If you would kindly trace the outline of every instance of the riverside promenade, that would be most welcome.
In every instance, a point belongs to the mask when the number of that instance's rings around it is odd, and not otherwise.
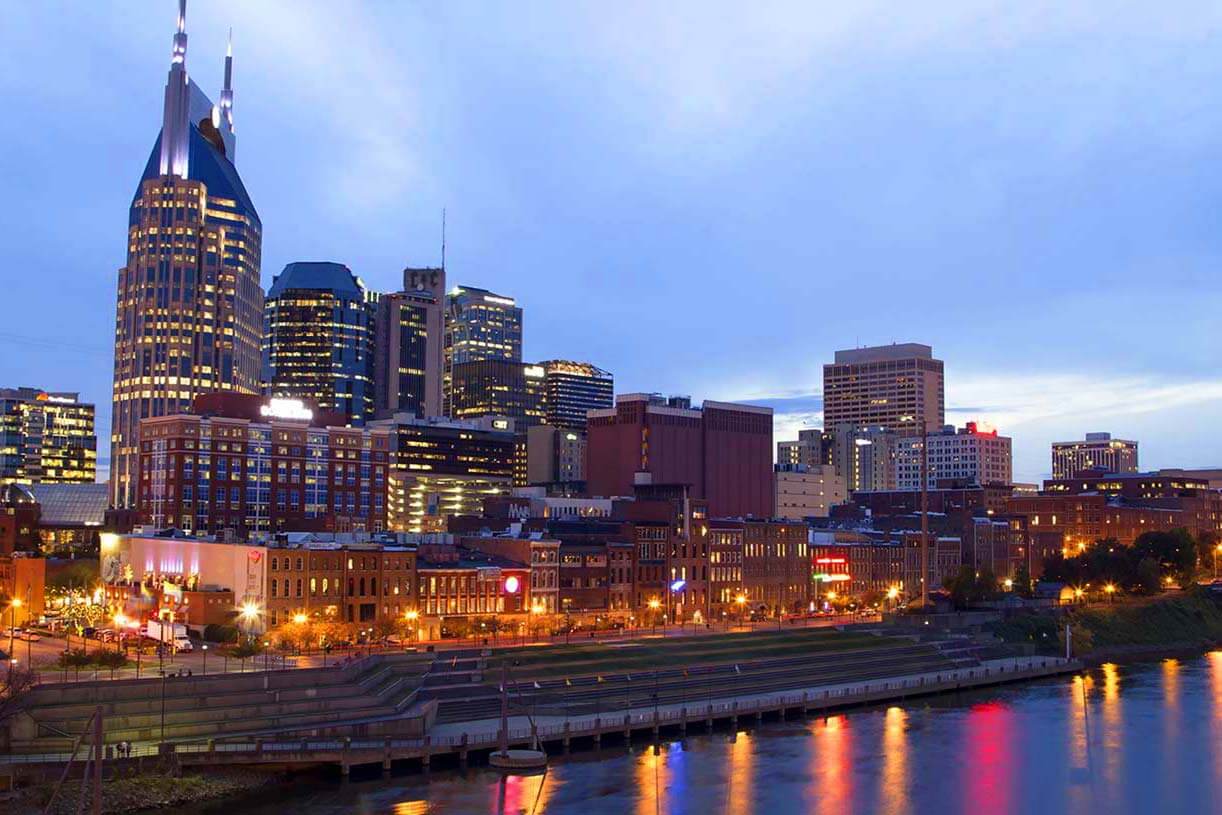
[[[795,716],[999,684],[1038,679],[1081,670],[1080,662],[1045,655],[984,660],[973,666],[766,693],[752,693],[749,686],[740,694],[681,704],[661,704],[615,708],[613,697],[608,696],[608,709],[595,715],[566,716],[517,714],[509,718],[508,740],[512,747],[540,742],[546,749],[566,751],[578,743],[597,746],[609,739],[660,738],[666,733],[684,734],[691,727],[739,726],[742,722]],[[388,771],[399,762],[427,770],[435,758],[451,757],[461,764],[482,759],[500,742],[500,719],[484,719],[433,725],[421,738],[353,738],[269,737],[195,740],[179,742],[144,741],[132,744],[124,757],[117,757],[114,745],[107,745],[106,764],[118,770],[141,769],[167,763],[180,767],[214,767],[259,765],[278,768],[333,766],[346,776],[353,768],[368,767]],[[0,755],[0,775],[59,773],[74,754],[67,751]]]

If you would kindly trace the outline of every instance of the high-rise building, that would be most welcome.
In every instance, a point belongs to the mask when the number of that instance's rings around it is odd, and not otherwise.
[[[552,426],[583,431],[587,428],[587,414],[589,410],[599,410],[614,407],[614,382],[612,374],[589,363],[563,360],[550,360],[539,363],[544,372],[545,385],[546,423]]]
[[[971,485],[1009,485],[1012,479],[1011,438],[999,436],[997,431],[970,421],[966,426],[957,430],[952,426],[947,426],[925,436],[925,443],[928,447],[927,474],[927,487],[933,489],[941,482],[951,480]],[[923,463],[922,440],[918,437],[901,437],[896,448],[896,488],[902,490],[920,490]]]
[[[745,516],[769,518],[774,510],[774,482],[772,456],[772,409],[766,407],[706,401],[700,409],[693,409],[688,398],[635,393],[617,396],[615,408],[589,412],[586,480],[589,494],[604,497],[632,495],[636,485],[686,485],[692,498],[706,500],[711,517]]]
[[[910,435],[920,435],[923,431],[941,427],[945,422],[943,361],[933,358],[931,346],[912,343],[835,351],[834,363],[823,366],[824,425],[829,431],[844,427],[880,427]]]
[[[443,416],[443,380],[445,325],[445,268],[409,268],[404,269],[403,291],[382,295],[378,302],[375,345],[375,416],[385,418],[402,411],[424,417]]]
[[[877,427],[860,427],[846,426],[837,429],[833,435],[833,463],[837,474],[843,478],[848,492],[891,490],[896,488],[896,451],[900,437],[896,431]]]
[[[187,411],[195,394],[214,391],[260,392],[263,293],[260,282],[261,222],[235,166],[231,51],[226,56],[221,104],[215,106],[186,72],[185,2],[181,2],[165,93],[162,126],[130,206],[126,264],[118,273],[111,443],[111,497],[116,507],[134,507],[136,497],[139,423],[144,419]]]
[[[297,262],[288,264],[275,278],[265,300],[264,359],[264,382],[269,396],[303,400],[346,416],[349,423],[359,424],[373,414],[373,356],[375,295],[343,264],[327,262]]]
[[[487,360],[522,362],[522,310],[513,299],[480,288],[457,286],[447,294],[444,350],[443,409],[446,415],[454,416],[450,400],[454,365]]]
[[[796,440],[782,441],[777,443],[777,466],[798,466],[812,468],[824,465],[832,465],[834,457],[834,433],[818,429],[801,429]]]
[[[513,418],[519,431],[524,432],[525,428],[542,423],[545,417],[544,369],[540,366],[511,361],[490,359],[464,362],[453,365],[451,388],[451,416],[456,419],[474,419],[486,416],[504,416]]]
[[[1106,432],[1086,433],[1085,440],[1052,443],[1052,473],[1054,479],[1070,478],[1083,471],[1092,470],[1121,474],[1138,472],[1138,441],[1114,439]]]
[[[15,483],[92,483],[96,476],[96,455],[95,408],[93,404],[80,402],[79,393],[49,392],[32,388],[0,389],[0,484]]]

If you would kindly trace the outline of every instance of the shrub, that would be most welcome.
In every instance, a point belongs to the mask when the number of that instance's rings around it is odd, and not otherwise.
[[[223,624],[210,624],[204,627],[203,636],[204,640],[216,643],[228,643],[235,642],[239,636],[239,631],[235,626]]]

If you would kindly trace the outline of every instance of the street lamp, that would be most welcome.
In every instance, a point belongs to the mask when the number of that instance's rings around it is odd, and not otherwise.
[[[741,593],[736,596],[734,601],[738,607],[740,618],[740,627],[743,623],[744,619],[744,612],[747,598]]]
[[[893,610],[900,593],[898,586],[892,586],[887,590],[886,595],[887,599],[891,601],[892,607]]]
[[[239,614],[239,618],[243,620],[247,627],[247,635],[249,639],[253,639],[253,627],[259,616],[260,612],[259,606],[255,603],[249,601],[242,604]]]
[[[404,616],[409,625],[412,635],[413,645],[418,641],[418,630],[416,625],[419,615],[417,610],[412,609],[407,611]]]
[[[206,662],[208,649],[208,645],[206,643],[202,645],[203,665],[203,675],[207,676],[206,675]]]
[[[1012,591],[1014,583],[1013,579],[1009,578],[1004,578],[1003,583],[1004,589],[1007,591]]]
[[[651,611],[651,629],[652,633],[656,633],[657,611],[660,607],[661,604],[657,597],[649,600],[647,605]]]
[[[1108,597],[1109,603],[1112,601],[1112,598],[1116,589],[1115,584],[1109,583],[1104,585],[1104,590]]]
[[[10,601],[10,640],[8,652],[11,658],[14,652],[15,632],[15,615],[18,608],[22,607],[23,603],[20,597],[13,597]],[[16,664],[15,658],[10,665],[10,675],[14,665]]]

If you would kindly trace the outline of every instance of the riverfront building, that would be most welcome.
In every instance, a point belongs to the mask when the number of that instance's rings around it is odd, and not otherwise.
[[[131,203],[127,236],[127,262],[118,272],[111,442],[112,503],[118,508],[134,507],[137,499],[140,424],[143,420],[188,411],[196,394],[218,391],[257,394],[260,390],[263,293],[260,282],[262,224],[234,163],[236,144],[233,122],[232,55],[227,53],[220,104],[214,104],[187,74],[184,5],[180,10],[165,90],[162,125]]]

